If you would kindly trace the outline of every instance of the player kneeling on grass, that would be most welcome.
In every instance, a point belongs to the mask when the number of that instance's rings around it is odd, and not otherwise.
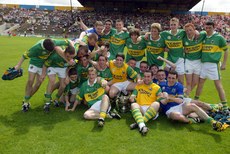
[[[153,73],[149,70],[148,69],[145,73],[144,71],[143,83],[136,85],[136,86],[130,98],[130,102],[132,102],[131,107],[131,111],[136,123],[131,124],[130,127],[132,129],[139,127],[140,132],[142,135],[146,135],[148,131],[148,129],[145,124],[147,122],[151,119],[156,119],[158,116],[158,112],[160,105],[159,100],[163,98],[161,98],[162,95],[160,87],[156,84],[152,82]]]
[[[69,111],[74,111],[77,105],[78,105],[84,98],[87,103],[87,104],[90,108],[84,113],[84,118],[88,120],[93,119],[98,119],[98,125],[99,127],[103,127],[105,122],[104,120],[107,116],[110,110],[110,105],[109,98],[105,93],[105,89],[104,89],[107,85],[107,81],[104,79],[100,77],[97,77],[97,71],[94,67],[90,67],[88,70],[88,80],[83,83],[80,89],[80,91],[78,95],[77,96],[77,100],[76,100],[72,109],[69,109]]]
[[[76,96],[79,92],[79,90],[80,90],[78,86],[79,86],[78,77],[77,70],[74,68],[70,68],[68,72],[69,82],[65,88],[64,93],[61,98],[61,101],[64,102],[65,102],[65,109],[67,112],[69,108],[76,100]]]
[[[163,113],[165,113],[169,119],[175,120],[186,123],[194,123],[194,119],[186,117],[192,113],[196,113],[200,119],[212,125],[213,129],[217,131],[221,131],[227,128],[226,127],[226,126],[220,122],[216,121],[212,118],[207,115],[206,112],[196,105],[192,103],[190,103],[191,99],[189,99],[183,98],[183,86],[181,83],[177,82],[178,76],[177,72],[175,71],[169,71],[168,75],[167,80],[164,85],[161,82],[161,86],[163,93],[163,97],[166,99],[161,100],[161,106]]]
[[[66,70],[68,65],[64,59],[59,55],[56,53],[51,54],[49,57],[45,62],[43,67],[42,74],[41,78],[45,79],[44,78],[46,75],[46,71],[49,79],[49,80],[45,96],[45,101],[44,110],[45,112],[49,112],[50,108],[51,98],[52,98],[51,96],[55,88],[56,75],[58,75],[60,86],[59,84],[58,92],[54,101],[55,105],[55,106],[59,106],[58,103],[59,99],[61,96],[66,86],[65,82],[66,74]],[[73,59],[75,55],[75,48],[69,45],[65,50],[64,54],[65,58],[69,61]]]

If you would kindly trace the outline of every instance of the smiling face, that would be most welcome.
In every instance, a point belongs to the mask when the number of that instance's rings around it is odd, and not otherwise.
[[[169,73],[167,78],[168,84],[169,86],[173,86],[177,81],[177,75],[175,74],[171,74]]]
[[[118,32],[122,31],[122,30],[124,26],[123,22],[121,21],[117,21],[116,24],[116,28]]]
[[[123,57],[117,56],[116,61],[115,59],[115,64],[117,67],[121,67],[123,65],[124,61]]]
[[[187,36],[189,37],[187,38],[191,38],[195,36],[195,27],[192,25],[188,25],[190,24],[184,26],[186,27],[184,28]]]
[[[148,85],[149,84],[152,82],[152,73],[149,71],[148,71],[144,73],[144,78],[143,79],[144,83]]]
[[[170,21],[170,29],[173,31],[177,31],[178,27],[179,27],[179,23],[175,21]]]

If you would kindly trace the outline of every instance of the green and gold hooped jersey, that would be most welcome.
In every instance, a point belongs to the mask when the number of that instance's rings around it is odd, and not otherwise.
[[[77,96],[77,100],[81,101],[84,98],[86,101],[89,107],[91,106],[98,101],[102,100],[102,97],[105,93],[104,87],[103,89],[99,83],[97,83],[97,78],[96,78],[94,83],[93,85],[89,85],[89,84],[88,80],[83,83],[80,89],[80,93]]]
[[[103,78],[107,81],[113,80],[112,79],[112,74],[109,68],[107,67],[106,69],[102,70],[97,70],[98,74],[98,76]]]
[[[165,42],[165,40],[161,37],[157,40],[152,40],[151,35],[149,35],[149,39],[145,41],[147,47],[146,48],[147,62],[150,67],[152,64],[156,64],[157,66],[161,66],[163,65],[163,61],[162,60],[158,60],[157,57],[159,56],[164,57],[164,48],[166,47]]]
[[[27,51],[23,54],[23,57],[26,59],[30,58],[30,64],[34,65],[40,68],[42,68],[43,65],[45,61],[53,52],[52,50],[52,52],[48,51],[44,48],[43,43],[44,39],[39,41]],[[58,40],[52,39],[56,47],[57,46],[68,46],[69,44],[69,40]]]
[[[113,60],[112,59],[109,63],[109,67],[111,72],[113,76],[112,83],[123,82],[129,79],[131,80],[135,80],[137,76],[137,72],[135,71],[129,66],[125,63],[120,67],[115,66],[115,64]]]
[[[202,46],[203,40],[204,40],[206,36],[206,32],[202,31],[201,33],[200,31],[200,35],[199,38],[191,40],[186,36],[183,38],[183,43],[185,54],[185,59],[194,60],[202,59],[201,58],[202,50]]]
[[[164,38],[165,42],[166,45],[169,50],[168,55],[168,60],[174,63],[180,58],[183,58],[184,56],[184,52],[182,39],[185,37],[185,31],[182,29],[178,29],[177,34],[172,36],[171,31],[165,31],[161,32],[160,36],[161,35]]]
[[[100,39],[98,41],[98,45],[100,46],[107,42],[110,43],[111,37],[116,33],[116,29],[112,28],[110,32],[107,34],[102,35]]]
[[[78,87],[79,87],[79,85],[78,80],[74,81],[70,81],[69,83],[65,88],[64,93],[67,94],[71,91],[70,90],[74,89]]]
[[[121,31],[123,32],[116,33],[113,35],[112,36],[110,42],[110,59],[115,59],[116,54],[118,53],[122,53],[124,52],[125,42],[126,44],[126,39],[129,38],[129,33],[125,32]]]
[[[158,97],[158,95],[161,91],[161,90],[160,86],[156,85],[158,84],[152,83],[148,85],[144,84],[136,85],[136,86],[132,94],[136,96],[136,102],[140,105],[142,106],[145,105],[149,106],[150,105],[154,102],[157,101]]]
[[[88,68],[92,66],[93,65],[89,64],[85,67],[83,67],[79,62],[76,66],[77,71],[78,73],[78,77],[79,85],[81,86],[84,82],[88,80]]]
[[[223,36],[222,36],[216,32],[211,36],[210,37],[206,36],[205,40],[203,41],[203,45],[202,52],[201,61],[204,62],[219,63],[220,60],[222,55],[223,54],[221,53],[227,49],[227,45],[226,41]]]
[[[68,64],[60,55],[56,53],[52,53],[44,63],[45,66],[48,67],[56,67],[63,68],[68,66]]]
[[[126,62],[130,61],[128,60],[132,58],[136,59],[136,61],[141,61],[142,59],[145,55],[145,49],[146,47],[145,42],[142,38],[141,41],[135,44],[135,42],[134,44],[131,38],[128,38],[126,42],[127,52],[126,58]]]

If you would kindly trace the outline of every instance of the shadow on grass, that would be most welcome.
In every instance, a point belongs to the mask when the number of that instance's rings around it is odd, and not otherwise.
[[[15,129],[14,134],[15,135],[22,135],[28,133],[31,127],[41,127],[46,131],[51,131],[54,129],[55,125],[61,122],[66,121],[73,119],[75,119],[78,121],[83,121],[83,114],[86,109],[85,110],[86,106],[81,105],[79,106],[78,106],[75,112],[66,112],[63,107],[56,108],[56,107],[51,106],[50,111],[49,113],[45,113],[43,110],[43,106],[39,106],[36,108],[32,108],[27,112],[18,111],[8,116],[0,116],[0,122],[7,127]]]

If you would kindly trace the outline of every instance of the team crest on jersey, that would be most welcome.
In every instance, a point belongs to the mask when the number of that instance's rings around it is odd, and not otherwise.
[[[150,91],[152,91],[152,88],[149,88]]]
[[[44,55],[47,53],[44,51],[41,53]]]
[[[151,45],[151,42],[148,42],[149,45]]]
[[[186,42],[185,41],[185,45],[188,45],[190,43]]]
[[[176,91],[176,89],[174,87],[172,90],[172,93],[175,93]]]
[[[162,91],[166,90],[165,89],[164,85],[162,88]]]
[[[123,72],[122,70],[122,74],[125,74],[124,70]]]
[[[160,47],[161,45],[161,43],[159,43],[158,42],[157,47]]]
[[[132,45],[130,43],[129,47],[132,48]]]
[[[30,69],[33,69],[33,66],[30,66]]]
[[[170,40],[171,38],[171,36],[169,36],[166,38]]]
[[[141,49],[141,46],[138,46],[138,49]]]
[[[176,37],[179,39],[181,39],[181,36]]]
[[[211,44],[214,44],[214,40],[211,40]]]

